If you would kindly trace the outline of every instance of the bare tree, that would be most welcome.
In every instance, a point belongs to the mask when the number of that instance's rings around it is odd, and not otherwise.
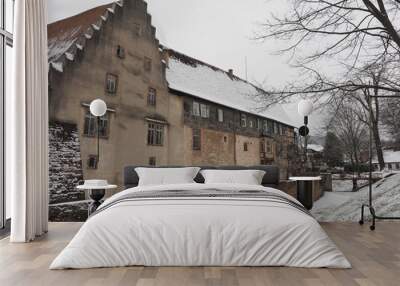
[[[381,101],[382,111],[381,116],[382,120],[381,121],[393,138],[397,146],[400,146],[400,100],[398,99],[392,99],[388,98],[390,99],[385,99]]]
[[[367,81],[376,87],[371,89],[367,88],[361,90],[357,92],[343,94],[347,97],[347,100],[355,100],[357,108],[353,108],[355,113],[358,117],[365,125],[369,126],[372,132],[379,165],[381,170],[384,169],[385,165],[383,154],[380,132],[380,123],[381,109],[379,96],[381,95],[382,91],[378,87],[382,81],[384,81],[386,77],[386,65],[384,64],[379,65],[375,64],[367,69],[363,70],[362,74],[355,79],[361,84]]]
[[[378,57],[384,53],[398,53],[400,49],[399,21],[395,21],[400,7],[400,1],[396,0],[291,0],[287,15],[281,16],[272,15],[271,19],[263,24],[263,29],[258,36],[258,39],[282,39],[289,42],[289,46],[279,51],[295,53],[310,42],[317,42],[321,48],[310,53],[301,58],[301,64],[309,63],[323,57],[329,57],[343,55],[356,61],[365,51],[366,46],[370,49],[369,54]],[[321,43],[321,36],[324,38]]]
[[[367,150],[368,142],[368,133],[367,126],[363,122],[359,120],[358,116],[356,115],[352,106],[346,103],[342,103],[340,108],[336,111],[329,126],[329,130],[334,133],[341,143],[341,145],[346,156],[350,162],[354,171],[355,169],[359,174],[359,166],[361,165],[362,161],[361,155],[364,150]]]
[[[263,39],[284,40],[287,44],[285,48],[276,52],[290,54],[295,66],[301,69],[300,78],[297,82],[289,82],[282,88],[277,88],[273,86],[263,86],[263,90],[267,91],[261,96],[267,105],[289,101],[295,95],[307,96],[316,99],[324,98],[328,93],[331,97],[337,93],[348,92],[370,89],[377,89],[387,92],[400,92],[398,61],[400,57],[400,22],[396,20],[400,11],[400,0],[287,0],[290,5],[287,13],[282,16],[273,15],[262,27],[256,39]],[[383,62],[387,65],[386,72],[392,76],[379,81],[379,84],[366,81],[361,82],[353,79],[354,74],[361,73],[365,69]],[[343,65],[343,73],[328,76],[324,74],[322,67],[332,63]]]

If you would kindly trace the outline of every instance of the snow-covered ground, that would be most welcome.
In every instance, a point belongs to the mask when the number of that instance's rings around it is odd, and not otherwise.
[[[315,203],[313,208],[311,211],[312,213],[318,221],[359,221],[360,217],[360,210],[362,203],[366,203],[368,200],[368,185],[357,192],[343,191],[352,187],[351,181],[344,181],[335,186],[333,186],[334,192],[325,192],[324,196]],[[378,215],[387,216],[400,216],[400,174],[395,174],[378,181],[373,186],[373,204],[375,207]],[[338,186],[343,187],[339,192]],[[369,211],[365,212],[369,215]],[[349,187],[347,182],[350,182]]]
[[[352,180],[345,179],[347,180],[332,180],[332,188],[334,192],[352,192],[353,187],[353,183]],[[368,182],[367,180],[358,180],[358,186],[362,186]]]

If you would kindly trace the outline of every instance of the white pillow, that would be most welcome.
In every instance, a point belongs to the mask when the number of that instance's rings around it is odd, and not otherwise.
[[[138,186],[158,185],[173,184],[177,184],[194,183],[194,179],[201,168],[195,167],[171,168],[151,168],[139,167],[134,169],[138,173],[139,179]]]
[[[238,184],[257,185],[261,185],[264,176],[266,172],[261,170],[215,170],[209,169],[211,170],[203,170],[200,172],[204,178],[206,184],[215,183],[231,183]]]

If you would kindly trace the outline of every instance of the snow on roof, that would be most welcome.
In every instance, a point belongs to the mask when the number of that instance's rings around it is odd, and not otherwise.
[[[108,17],[107,8],[114,7],[119,3],[113,3],[94,8],[74,16],[52,23],[47,26],[48,36],[48,61],[52,67],[57,67],[57,70],[62,71],[65,59],[66,58],[70,60],[74,58],[77,49],[83,49],[85,44],[85,38],[90,39],[95,29],[97,31],[101,29],[102,23],[106,21]]]
[[[170,52],[170,58],[166,75],[170,88],[182,92],[219,104],[249,113],[257,115],[281,122],[290,126],[295,126],[281,105],[276,105],[266,109],[262,108],[262,103],[257,102],[256,98],[262,91],[250,83],[218,68],[172,50],[164,47],[164,48]],[[111,4],[100,6],[71,17],[52,23],[48,25],[48,60],[51,67],[59,72],[63,72],[65,64],[69,61],[73,61],[78,50],[84,50],[86,43],[92,38],[93,33],[101,29],[103,25],[107,20],[110,12],[122,6],[123,1],[118,1]]]
[[[324,147],[318,144],[308,144],[307,147],[307,149],[312,150],[316,152],[322,152],[324,149]]]
[[[170,88],[196,97],[239,110],[278,121],[291,126],[295,126],[281,105],[275,105],[267,109],[259,108],[263,105],[255,99],[262,91],[250,83],[216,67],[210,65],[170,49],[166,49],[170,56],[166,73],[167,80]]]
[[[388,150],[384,150],[383,152],[384,162],[387,163],[396,163],[400,162],[400,151]],[[377,157],[375,156],[371,162],[375,164],[378,163]]]

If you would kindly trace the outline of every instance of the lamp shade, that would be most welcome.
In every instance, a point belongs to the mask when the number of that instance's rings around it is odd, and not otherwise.
[[[90,110],[91,114],[97,117],[103,116],[107,111],[107,107],[106,103],[102,100],[100,99],[96,99],[92,101],[90,105]]]
[[[313,110],[313,105],[312,101],[308,100],[301,100],[298,104],[298,113],[302,116],[308,116]]]

